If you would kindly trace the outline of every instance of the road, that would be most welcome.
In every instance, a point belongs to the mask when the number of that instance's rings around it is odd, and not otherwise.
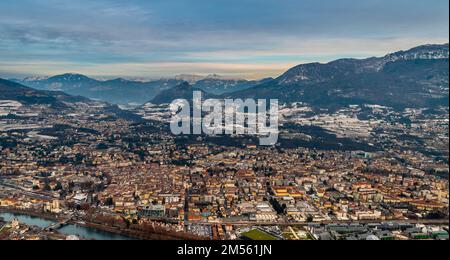
[[[391,223],[398,224],[413,224],[436,225],[449,225],[449,219],[445,220],[385,220],[387,221],[379,220],[371,220],[349,221],[339,221],[335,220],[331,221],[313,222],[258,222],[246,221],[230,222],[224,221],[212,223],[199,222],[194,224],[201,225],[215,225],[220,224],[224,225],[245,226],[307,226],[313,224],[321,224],[325,225],[338,224],[356,224],[354,223],[363,224]]]
[[[21,192],[25,195],[32,198],[48,201],[53,201],[55,198],[50,195],[39,193],[28,191],[20,187],[8,184],[6,184],[0,181],[0,186],[7,188],[14,189]]]
[[[295,231],[292,227],[293,226],[289,226],[289,229],[291,233],[292,233],[296,240],[300,240],[300,239]]]

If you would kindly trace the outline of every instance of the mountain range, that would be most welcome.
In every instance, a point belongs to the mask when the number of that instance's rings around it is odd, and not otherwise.
[[[389,106],[399,109],[409,107],[449,106],[449,44],[443,45],[426,45],[417,47],[410,50],[393,53],[379,58],[375,57],[364,59],[343,59],[324,64],[318,63],[299,65],[289,70],[276,79],[251,88],[233,93],[226,97],[237,98],[273,98],[278,99],[282,102],[303,102],[308,103],[317,108],[335,108],[352,104],[375,104]]]
[[[319,63],[302,64],[290,69],[276,79],[270,78],[258,81],[227,79],[214,75],[203,77],[192,75],[181,75],[172,79],[163,79],[155,81],[145,82],[120,79],[101,81],[77,74],[67,74],[46,78],[28,78],[15,81],[21,84],[40,90],[62,91],[71,95],[82,96],[115,104],[124,104],[133,103],[142,104],[150,101],[155,104],[168,103],[179,98],[191,99],[193,90],[199,90],[203,92],[205,97],[238,98],[252,98],[279,99],[281,103],[298,102],[304,102],[318,109],[333,109],[353,104],[374,104],[388,106],[400,109],[408,107],[424,107],[449,106],[449,44],[441,45],[424,45],[405,51],[401,51],[381,57],[375,57],[364,59],[342,59],[323,64]],[[44,98],[31,94],[28,89],[27,95],[32,96],[35,101]],[[57,95],[49,92],[41,92],[51,96]],[[60,95],[66,95],[60,92],[51,92]]]
[[[163,91],[154,98],[151,102],[151,103],[156,104],[168,104],[175,100],[175,99],[179,99],[192,100],[193,98],[193,93],[194,91],[198,91],[202,92],[202,97],[205,98],[213,98],[212,94],[210,94],[200,89],[195,87],[187,82],[184,82],[171,89],[165,90]]]
[[[13,81],[29,87],[41,90],[60,91],[73,95],[78,95],[115,104],[127,104],[131,103],[142,104],[154,98],[163,91],[170,89],[187,81],[194,85],[195,88],[214,94],[224,94],[242,90],[253,87],[261,83],[261,81],[253,81],[228,79],[215,75],[204,77],[193,75],[182,75],[171,78],[145,82],[139,81],[128,80],[120,78],[112,80],[101,81],[78,74],[64,74],[47,78],[37,77],[31,77],[20,80],[14,79]]]
[[[77,109],[88,107],[115,117],[135,122],[143,121],[141,117],[129,111],[120,109],[118,105],[113,105],[103,102],[94,101],[85,97],[69,95],[63,92],[58,91],[36,90],[11,81],[2,79],[0,77],[0,100],[17,101],[26,106],[37,105],[42,105],[46,107],[43,111],[52,111],[58,113],[69,113],[72,111],[80,111]]]
[[[144,82],[127,80],[120,78],[112,80],[101,81],[78,74],[64,74],[46,78],[26,78],[22,80],[16,80],[17,83],[40,90],[61,91],[71,95],[80,95],[92,99],[99,100],[115,104],[142,103],[151,99],[160,91],[173,87],[181,83],[183,81],[167,79],[149,82]]]
[[[215,95],[220,95],[240,91],[254,87],[266,82],[273,80],[272,78],[265,78],[267,79],[249,81],[240,79],[226,79],[216,75],[211,75],[203,79],[197,81],[192,84],[195,89],[199,89],[205,92]]]
[[[4,79],[0,79],[0,100],[12,100],[17,101],[23,104],[32,105],[49,105],[54,108],[61,108],[66,107],[66,103],[87,102],[91,102],[88,98],[77,96],[72,96],[67,94],[63,92],[55,91],[48,91],[36,90]]]

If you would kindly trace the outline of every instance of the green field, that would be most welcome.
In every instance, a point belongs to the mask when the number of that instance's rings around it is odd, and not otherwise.
[[[262,231],[256,229],[242,234],[243,237],[253,240],[260,241],[270,241],[277,240],[277,238],[266,233]]]

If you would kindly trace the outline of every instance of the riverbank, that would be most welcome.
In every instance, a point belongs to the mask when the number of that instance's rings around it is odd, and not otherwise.
[[[125,234],[119,230],[114,230],[99,226],[95,226],[87,224],[82,224],[71,221],[69,221],[66,225],[56,228],[52,231],[67,236],[76,236],[83,239],[90,240],[136,240],[137,238]],[[42,229],[43,230],[58,223],[60,218],[53,214],[39,213],[34,211],[14,209],[9,210],[4,208],[0,210],[0,217],[4,218],[5,222],[11,222],[12,220],[17,218],[19,222],[29,226],[34,226]]]
[[[51,213],[39,212],[31,210],[27,210],[14,208],[0,208],[0,213],[7,213],[21,215],[26,215],[32,217],[44,219],[49,221],[58,222],[62,219],[56,214]]]
[[[85,218],[77,220],[71,220],[65,223],[66,225],[56,229],[57,232],[66,231],[68,235],[76,235],[82,237],[85,235],[91,235],[97,233],[101,235],[97,237],[93,236],[95,240],[110,240],[112,239],[117,240],[118,237],[121,240],[202,240],[206,238],[200,238],[187,233],[168,231],[160,227],[152,226],[151,224],[143,225],[132,225],[128,228],[121,228],[94,222]],[[41,219],[53,223],[44,223],[46,224],[45,228],[55,223],[58,223],[64,220],[63,216],[59,216],[56,214],[42,212],[38,212],[33,210],[28,210],[12,208],[0,208],[0,213],[20,215]]]

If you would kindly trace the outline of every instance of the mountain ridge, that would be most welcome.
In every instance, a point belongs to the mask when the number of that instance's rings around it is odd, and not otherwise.
[[[391,53],[381,57],[371,57],[364,59],[345,58],[325,63],[311,63],[298,65],[288,70],[277,78],[272,78],[255,81],[223,78],[214,74],[204,77],[193,75],[184,75],[171,79],[163,79],[147,82],[128,80],[122,78],[100,81],[77,73],[68,73],[47,78],[29,78],[17,82],[41,90],[52,90],[63,91],[71,95],[83,96],[93,99],[117,104],[128,103],[144,104],[150,101],[161,99],[167,100],[169,96],[177,97],[177,91],[172,91],[174,88],[182,93],[186,93],[180,86],[189,87],[183,82],[188,82],[193,89],[200,90],[211,95],[234,98],[276,98],[284,102],[305,102],[319,108],[339,107],[354,103],[359,104],[363,103],[384,105],[396,107],[417,107],[441,105],[448,105],[448,63],[449,43],[444,44],[431,44],[419,46],[410,49]]]
[[[214,96],[213,94],[206,92],[203,90],[199,88],[194,87],[193,85],[187,82],[183,82],[175,87],[167,90],[163,91],[150,101],[150,103],[159,105],[164,104],[168,104],[177,99],[193,100],[193,93],[194,91],[198,91],[202,93],[202,98],[204,99],[213,98]]]
[[[65,92],[71,95],[77,95],[114,104],[126,104],[133,103],[142,104],[154,98],[163,91],[179,85],[186,81],[193,85],[197,88],[217,95],[227,93],[243,90],[258,85],[260,81],[250,81],[244,80],[228,79],[215,75],[211,75],[204,77],[200,77],[185,75],[151,81],[136,81],[119,78],[108,80],[99,80],[91,78],[81,74],[73,73],[64,73],[66,74],[57,75],[50,77],[29,77],[22,80],[15,79],[14,82],[33,88],[40,90],[61,91]]]
[[[425,45],[416,47],[409,50],[392,53],[381,57],[373,57],[365,59],[343,59],[332,61],[328,63],[317,63],[301,64],[290,69],[274,80],[262,84],[246,90],[236,92],[226,96],[230,98],[276,98],[283,102],[303,102],[308,103],[317,108],[336,108],[352,104],[374,104],[390,106],[400,108],[448,105],[448,44],[441,45]]]
[[[59,108],[66,107],[65,102],[71,103],[80,102],[87,102],[91,101],[87,98],[79,96],[72,96],[67,94],[63,92],[54,91],[50,91],[36,90],[11,81],[6,80],[0,78],[0,100],[12,100],[31,105],[42,104],[49,105],[54,108]]]

